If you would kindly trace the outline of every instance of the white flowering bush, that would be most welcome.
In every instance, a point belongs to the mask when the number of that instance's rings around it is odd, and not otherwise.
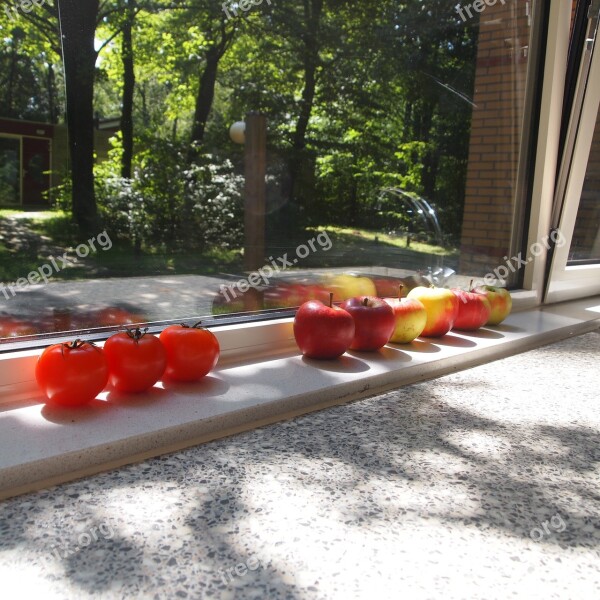
[[[243,212],[242,199],[243,177],[236,173],[230,160],[207,155],[198,156],[190,166],[185,147],[160,140],[147,149],[137,154],[132,179],[114,176],[114,170],[104,163],[96,174],[96,186],[98,205],[108,230],[115,236],[128,239],[138,248],[163,249],[168,251],[203,250],[216,247],[229,249],[241,246],[243,237]],[[116,168],[115,162],[108,160]]]

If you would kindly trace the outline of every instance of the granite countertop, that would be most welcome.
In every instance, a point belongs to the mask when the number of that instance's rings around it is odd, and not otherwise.
[[[517,356],[187,450],[0,503],[0,572],[3,598],[158,598],[322,599],[445,598],[600,598],[600,407],[598,403],[600,335],[594,332]]]

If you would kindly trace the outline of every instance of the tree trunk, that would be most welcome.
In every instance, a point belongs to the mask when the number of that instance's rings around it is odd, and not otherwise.
[[[73,214],[82,234],[97,234],[98,218],[94,187],[94,124],[93,101],[95,64],[97,56],[94,46],[94,41],[99,4],[99,0],[61,0],[61,20],[63,40],[67,111],[67,119],[72,178],[72,206]]]
[[[7,91],[7,111],[6,116],[13,118],[17,116],[16,111],[13,115],[13,92],[15,88],[16,69],[18,58],[16,47],[17,42],[13,37],[13,43],[11,52],[11,56],[9,73]]]
[[[58,113],[57,106],[58,104],[56,94],[56,80],[53,65],[49,62],[47,69],[47,84],[48,106],[48,122],[54,124],[58,123]]]
[[[192,161],[197,154],[198,148],[203,142],[208,118],[213,103],[218,70],[219,61],[222,56],[217,46],[213,46],[207,51],[206,63],[205,67],[200,76],[199,87],[196,99],[194,119],[192,129],[191,141],[192,145],[190,158]]]
[[[306,33],[304,37],[304,87],[300,104],[300,112],[294,135],[293,146],[295,150],[301,150],[305,147],[307,130],[314,102],[316,87],[316,71],[318,66],[319,56],[318,32],[323,6],[323,0],[305,0],[304,4],[306,23]]]
[[[300,111],[293,138],[292,154],[290,158],[289,169],[289,202],[291,206],[300,202],[303,195],[301,189],[303,184],[299,180],[299,175],[304,171],[303,167],[306,159],[303,155],[306,144],[306,135],[313,108],[316,89],[316,74],[319,62],[319,27],[323,6],[323,0],[304,0],[304,13],[306,21],[306,29],[304,38],[304,86],[300,103]]]
[[[126,0],[126,13],[122,36],[123,89],[122,102],[121,130],[122,134],[123,151],[121,165],[121,176],[128,179],[132,178],[132,166],[134,138],[133,119],[133,102],[135,83],[133,40],[132,32],[135,16],[135,0]]]

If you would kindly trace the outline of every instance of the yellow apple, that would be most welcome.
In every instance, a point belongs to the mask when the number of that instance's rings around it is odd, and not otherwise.
[[[409,343],[422,333],[427,322],[427,313],[423,304],[418,299],[400,298],[391,298],[383,298],[392,308],[394,311],[396,322],[394,331],[389,341],[393,343]]]
[[[343,301],[354,297],[363,296],[377,296],[376,287],[372,280],[367,277],[356,276],[352,275],[342,274],[334,277],[326,288],[334,293],[334,299],[337,301]]]
[[[489,318],[486,323],[486,325],[498,325],[509,315],[512,309],[512,298],[509,292],[504,288],[486,285],[475,288],[474,292],[484,295],[491,305],[491,312]]]
[[[440,288],[419,286],[413,289],[408,293],[407,298],[419,300],[425,308],[427,315],[427,321],[424,329],[421,335],[427,337],[437,337],[445,335],[452,327],[457,317],[459,306],[458,307],[459,300],[453,292],[445,288]]]

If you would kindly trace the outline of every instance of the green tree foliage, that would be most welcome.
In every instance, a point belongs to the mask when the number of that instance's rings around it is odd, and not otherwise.
[[[242,224],[236,175],[241,174],[241,149],[229,142],[228,126],[251,110],[264,111],[269,121],[269,225],[285,236],[306,225],[335,224],[395,229],[406,226],[406,213],[389,198],[382,204],[379,191],[390,186],[424,197],[438,210],[444,231],[455,240],[459,235],[464,194],[477,35],[476,24],[464,24],[444,0],[364,0],[290,0],[259,4],[225,13],[222,0],[102,0],[94,20],[95,56],[93,67],[94,111],[101,116],[122,116],[122,132],[106,163],[95,166],[100,214],[138,246],[183,247],[200,230],[203,243],[196,239],[196,248],[239,240]],[[50,100],[46,66],[57,62],[36,57],[33,45],[25,51],[0,17],[4,35],[0,55],[5,79],[12,59],[19,68],[12,98],[3,91],[0,112],[28,119],[28,110],[50,115],[49,103],[61,106],[57,94]],[[51,55],[51,30],[28,20],[28,44],[37,44]],[[89,59],[86,73],[67,77],[67,88],[77,85],[77,78],[89,77]],[[81,209],[93,211],[90,202]],[[223,185],[223,197],[216,192]],[[54,66],[55,89],[58,75]]]
[[[0,117],[57,123],[64,110],[64,101],[61,60],[56,43],[51,43],[43,32],[26,19],[0,10],[0,38],[3,42],[0,46]]]

